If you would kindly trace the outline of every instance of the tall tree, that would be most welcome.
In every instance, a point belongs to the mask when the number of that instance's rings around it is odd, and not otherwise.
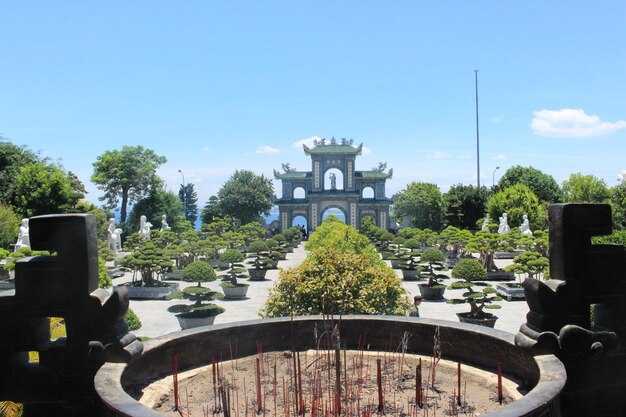
[[[217,217],[224,217],[219,207],[219,200],[217,196],[210,196],[203,209],[201,215],[201,220],[203,224],[210,224],[214,222]]]
[[[147,195],[156,175],[156,169],[162,164],[166,162],[166,158],[156,154],[153,150],[138,146],[125,146],[120,150],[107,151],[98,157],[93,164],[94,172],[91,177],[92,182],[101,190],[105,192],[104,196],[99,199],[106,202],[106,207],[112,209],[116,207],[121,197],[121,205],[120,210],[122,223],[126,222],[128,204],[139,200]]]
[[[183,216],[183,209],[182,204],[178,197],[171,191],[166,191],[161,184],[152,188],[147,196],[136,203],[132,208],[127,221],[129,229],[127,229],[128,233],[132,233],[137,232],[141,215],[145,215],[148,221],[153,225],[151,230],[160,230],[162,217],[165,214],[169,227],[174,231],[179,231],[179,223],[187,223]]]
[[[195,191],[193,183],[189,183],[184,186],[182,184],[179,190],[178,196],[181,201],[183,205],[183,210],[185,218],[193,225],[195,225],[196,220],[198,217],[197,193]]]
[[[550,175],[546,174],[540,170],[532,167],[523,167],[518,165],[508,169],[500,179],[498,184],[500,191],[513,185],[520,183],[524,184],[536,195],[539,200],[551,203],[557,203],[563,201],[563,192],[554,178]]]
[[[8,249],[11,244],[15,243],[17,238],[20,224],[20,217],[13,211],[11,207],[0,204],[0,249]]]
[[[566,203],[567,202],[607,203],[610,196],[610,192],[606,183],[603,179],[598,178],[593,175],[584,175],[580,173],[573,173],[568,179],[563,182],[563,189]]]
[[[437,230],[441,230],[443,223],[443,200],[441,192],[439,188],[436,184],[421,182],[412,182],[404,189],[393,196],[393,217],[398,223],[402,223],[403,219],[408,219],[414,227],[422,229],[427,228]]]
[[[15,189],[15,179],[23,166],[37,162],[41,162],[41,158],[34,153],[23,146],[16,146],[0,136],[0,203],[9,204],[13,198]]]
[[[218,192],[218,197],[222,213],[226,215],[231,216],[238,220],[240,224],[245,224],[257,220],[261,214],[268,215],[273,205],[272,197],[273,195],[273,185],[271,180],[262,175],[260,176],[249,170],[237,170],[222,187]]]
[[[70,175],[54,164],[46,165],[40,162],[36,162],[22,167],[14,180],[14,192],[11,203],[18,214],[24,217],[31,217],[36,215],[62,213],[73,211],[78,201],[84,197],[84,187],[74,175]]]
[[[492,219],[497,220],[503,213],[507,213],[508,223],[511,228],[518,226],[522,223],[523,215],[527,215],[533,229],[544,228],[547,223],[547,217],[541,206],[537,197],[525,184],[518,183],[496,193],[489,198],[487,204],[487,211]]]
[[[453,186],[443,195],[445,210],[445,220],[447,225],[456,227],[462,229],[468,229],[472,230],[477,229],[477,222],[485,215],[486,204],[489,193],[486,187],[482,186],[478,192],[476,187],[472,185],[457,184]]]
[[[626,229],[626,182],[622,181],[617,185],[610,189],[610,203],[612,207],[613,221],[613,225],[614,229],[618,229],[622,230]]]

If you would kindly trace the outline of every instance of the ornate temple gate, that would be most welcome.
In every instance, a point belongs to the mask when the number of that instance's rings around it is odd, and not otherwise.
[[[340,209],[345,216],[346,223],[358,229],[362,217],[372,216],[376,225],[386,229],[390,228],[390,210],[391,200],[385,196],[385,180],[392,178],[393,170],[386,171],[386,164],[381,163],[378,167],[368,171],[356,171],[355,161],[362,151],[362,143],[358,147],[352,146],[354,141],[343,139],[338,143],[334,138],[327,142],[325,138],[315,142],[312,148],[303,145],[304,154],[311,157],[311,171],[298,171],[284,163],[282,167],[284,172],[274,171],[274,177],[282,182],[282,197],[274,200],[279,209],[280,231],[290,228],[295,217],[300,216],[306,217],[309,230],[315,230],[322,220],[323,213],[330,208]],[[304,196],[296,195],[299,189],[304,190]],[[339,179],[334,171],[339,171]]]

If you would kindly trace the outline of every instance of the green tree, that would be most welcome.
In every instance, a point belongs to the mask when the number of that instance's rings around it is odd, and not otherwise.
[[[116,208],[121,197],[120,215],[122,224],[126,222],[128,204],[139,200],[147,195],[154,182],[157,168],[166,162],[166,158],[157,154],[152,150],[146,149],[141,146],[125,146],[120,150],[106,151],[93,163],[94,169],[91,179],[96,186],[105,193],[101,200],[106,202],[107,208]]]
[[[492,219],[498,219],[503,213],[507,213],[509,226],[514,227],[521,224],[523,215],[527,214],[532,229],[544,228],[547,221],[546,215],[543,210],[537,198],[526,184],[518,183],[496,193],[489,198],[487,204],[487,211]]]
[[[613,225],[614,229],[622,230],[626,229],[626,182],[622,181],[617,185],[610,189],[610,202],[612,209]]]
[[[15,192],[15,179],[20,171],[21,167],[37,162],[41,162],[41,158],[36,154],[23,146],[17,146],[0,136],[0,204],[9,205],[13,199]]]
[[[443,200],[441,192],[439,188],[436,184],[421,182],[412,182],[406,188],[394,195],[393,200],[393,209],[392,216],[399,224],[405,219],[409,220],[413,226],[421,229],[426,228],[437,230],[441,229],[443,222]]]
[[[262,175],[260,176],[248,170],[237,170],[221,188],[218,192],[219,205],[222,212],[226,215],[231,216],[239,221],[239,224],[245,224],[257,220],[261,214],[268,215],[273,205],[272,197],[273,195],[273,186],[271,180]]]
[[[191,228],[190,224],[184,218],[182,214],[183,210],[182,204],[178,197],[171,191],[167,191],[161,186],[157,187],[153,187],[149,193],[148,196],[138,201],[133,207],[128,218],[127,224],[130,229],[128,233],[136,232],[139,227],[140,216],[145,215],[149,222],[153,223],[153,230],[159,230],[161,226],[161,220],[163,215],[165,215],[169,226],[173,231],[178,232]]]
[[[31,217],[36,215],[64,213],[75,210],[77,202],[85,195],[80,191],[85,188],[80,184],[79,189],[75,188],[80,182],[75,177],[71,178],[68,174],[54,164],[46,165],[40,162],[36,162],[25,166],[20,169],[14,180],[14,192],[11,203],[17,213],[25,217]]]
[[[219,217],[224,217],[220,210],[219,205],[219,200],[217,196],[210,196],[203,209],[201,215],[201,220],[203,224],[208,224],[213,223],[214,220]]]
[[[544,201],[550,203],[557,203],[563,201],[563,192],[554,178],[550,175],[546,174],[540,170],[532,167],[523,167],[518,165],[508,169],[500,179],[498,186],[500,190],[504,189],[516,184],[525,184],[537,197],[540,201]]]
[[[593,175],[584,175],[580,173],[573,173],[568,179],[564,181],[562,186],[566,202],[608,203],[610,193],[606,183],[603,179],[598,178]]]
[[[182,184],[179,190],[178,196],[181,201],[183,205],[183,212],[186,219],[193,225],[195,225],[196,220],[198,217],[198,209],[197,200],[198,202],[197,194],[194,188],[194,183],[188,183],[183,188]]]
[[[514,257],[513,263],[507,266],[505,270],[519,275],[526,274],[528,278],[541,278],[548,269],[549,267],[549,259],[536,252],[526,251]]]
[[[15,243],[17,239],[20,223],[20,217],[13,211],[11,207],[0,204],[0,248],[4,248],[8,249],[10,245]]]
[[[487,188],[483,186],[478,190],[472,185],[457,184],[453,186],[443,195],[445,211],[445,220],[447,225],[456,227],[463,229],[476,230],[478,220],[484,217],[487,199],[489,195]]]

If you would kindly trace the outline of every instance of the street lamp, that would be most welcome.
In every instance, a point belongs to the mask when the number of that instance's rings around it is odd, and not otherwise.
[[[501,167],[497,166],[496,167],[493,172],[492,177],[492,187],[495,186],[495,172]]]
[[[182,194],[183,198],[182,198],[184,214],[184,217],[187,218],[186,203],[186,197],[185,180],[183,172],[179,168],[178,172],[181,173],[182,179],[182,185],[183,189],[182,190]]]

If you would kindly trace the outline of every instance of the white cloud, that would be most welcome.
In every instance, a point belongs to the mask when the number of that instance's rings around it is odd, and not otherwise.
[[[503,161],[507,160],[507,159],[506,155],[502,154],[499,154],[495,156],[490,159],[498,161]]]
[[[292,147],[300,149],[302,149],[302,145],[306,145],[308,147],[313,147],[314,145],[314,141],[319,140],[321,140],[321,137],[317,136],[313,136],[308,138],[297,141],[293,143]]]
[[[256,150],[256,154],[263,154],[261,155],[269,154],[273,154],[280,153],[280,150],[276,148],[275,148],[265,145],[266,146],[261,146]]]
[[[599,117],[595,115],[587,115],[583,109],[571,109],[567,108],[559,110],[542,110],[534,112],[531,126],[535,134],[539,136],[552,137],[585,137],[602,135],[610,133],[620,129],[626,128],[626,121],[620,120],[614,123],[601,121]]]
[[[626,181],[626,170],[621,170],[621,171],[618,175],[618,179],[622,181]]]
[[[368,155],[373,154],[373,151],[371,149],[364,146],[362,148],[362,155]]]
[[[210,150],[211,149],[207,146],[205,146],[201,148],[201,151],[205,152],[209,152]]]
[[[444,159],[450,157],[450,154],[442,151],[436,151],[432,156],[436,159]]]

